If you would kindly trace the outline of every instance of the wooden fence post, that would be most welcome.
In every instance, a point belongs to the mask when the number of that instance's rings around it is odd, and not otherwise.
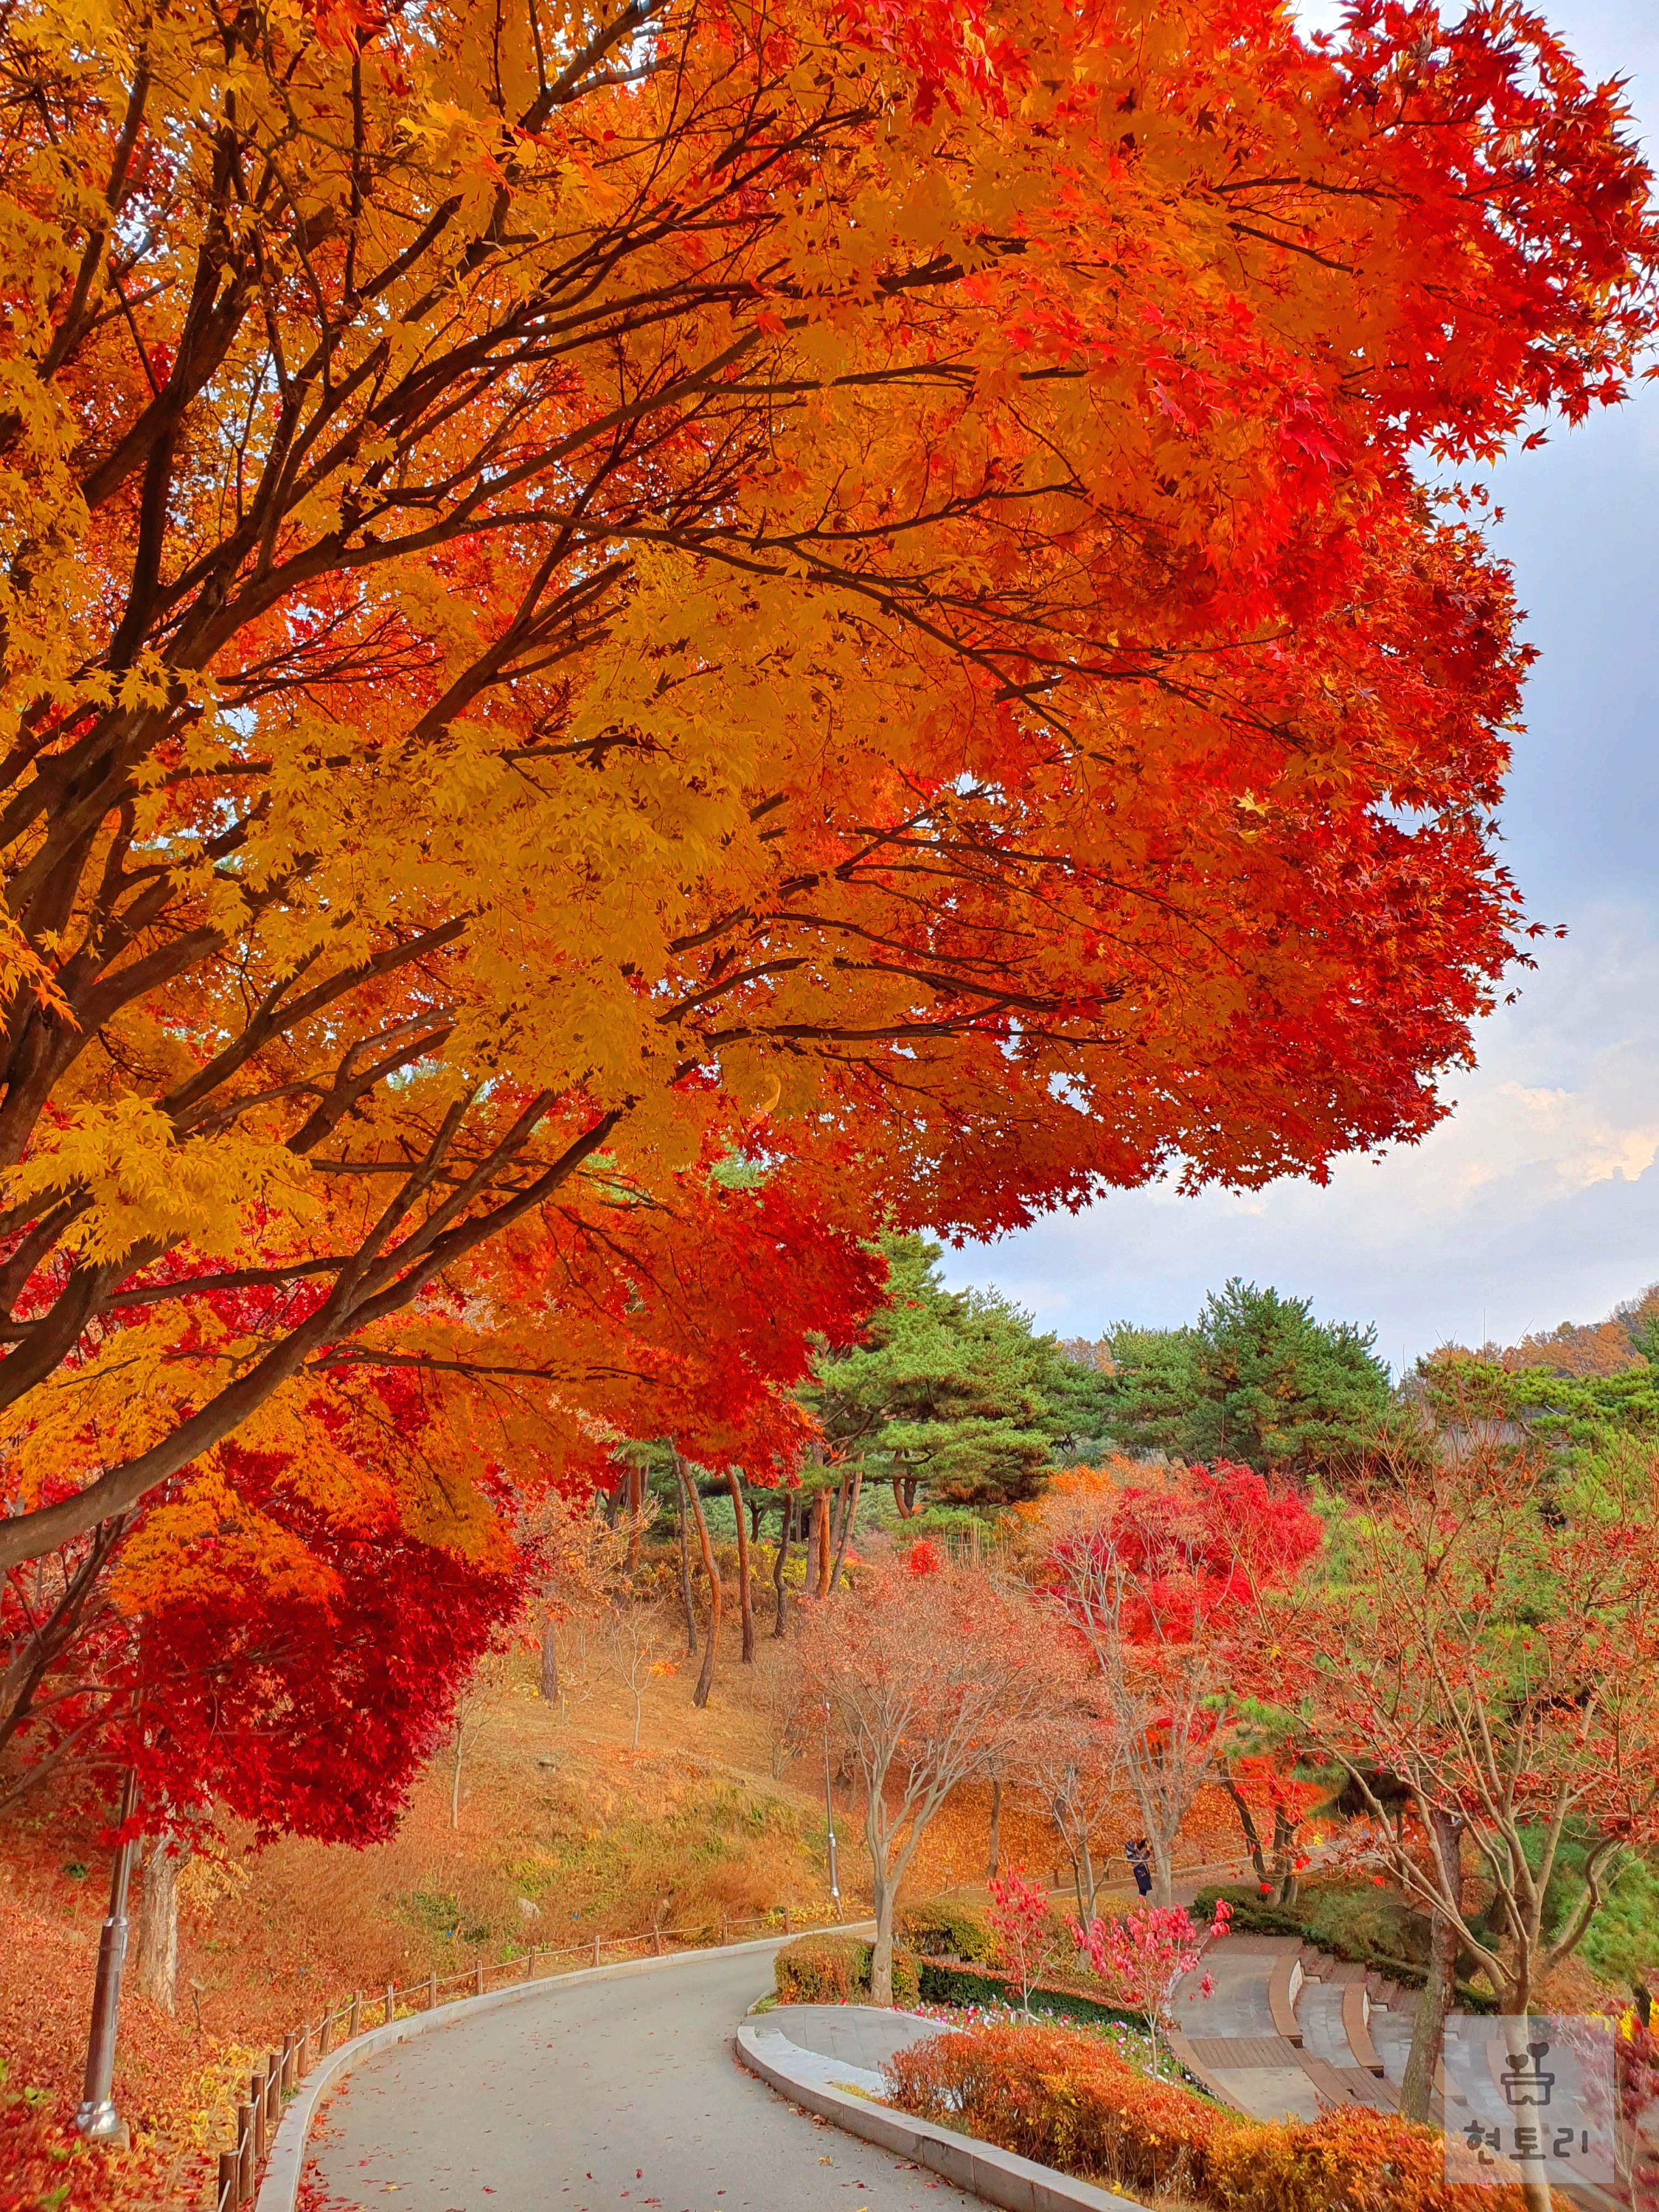
[[[296,2087],[296,2079],[298,2049],[301,2039],[297,2032],[290,2032],[283,2039],[281,2071],[281,2090],[283,2094],[292,2094]]]
[[[360,1992],[354,1992],[351,2002],[348,2034],[354,2039],[361,2033],[362,2021],[362,1996]]]
[[[483,1995],[485,1990],[485,1968],[483,1960],[480,1956],[476,1963],[475,1976],[475,1993],[479,1996]]]
[[[239,2162],[234,2150],[221,2150],[217,2157],[217,2182],[216,2196],[216,2212],[235,2212],[237,2186],[239,2175]]]
[[[395,1985],[390,1982],[386,1985],[385,2002],[385,2025],[392,2025],[395,2015]]]
[[[601,1937],[597,1930],[593,1937],[592,1948],[593,1953],[592,1964],[596,1968],[601,1964]]]
[[[720,1940],[723,1947],[730,1942],[730,1919],[728,1911],[723,1908],[721,1917],[721,1934]]]
[[[783,1931],[786,1938],[789,1937],[791,1931],[791,1910],[787,1905],[783,1909]]]
[[[265,2151],[265,2124],[264,2078],[259,2071],[255,2070],[250,2077],[249,2097],[252,2112],[252,2156],[256,2166],[264,2160]]]
[[[427,2008],[435,2008],[437,2004],[437,1978],[434,1969],[429,1972],[428,1983]]]
[[[255,2164],[253,2108],[245,2101],[237,2106],[238,2145],[237,2151],[237,2203],[245,2203],[252,2197]]]
[[[280,2118],[283,2060],[281,2053],[274,2052],[269,2056],[266,2067],[264,2093],[264,2117],[267,2143],[273,2137]]]

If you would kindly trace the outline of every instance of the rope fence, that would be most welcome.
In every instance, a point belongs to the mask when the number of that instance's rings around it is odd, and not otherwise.
[[[640,1935],[612,1937],[598,1935],[580,1944],[556,1948],[534,1947],[520,1957],[492,1962],[479,1959],[468,1969],[442,1978],[434,1972],[404,1987],[388,1983],[382,1990],[354,1992],[289,2033],[249,2075],[246,2094],[234,2105],[232,2124],[233,2146],[218,2151],[215,2212],[233,2212],[251,2203],[285,2101],[323,2058],[369,2030],[516,1982],[525,1984],[635,1958],[666,1955],[672,1948],[693,1950],[730,1942],[738,1930],[757,1929],[787,1938],[796,1932],[836,1924],[781,1909],[738,1920],[723,1914],[717,1931],[708,1923],[690,1929],[655,1926]]]

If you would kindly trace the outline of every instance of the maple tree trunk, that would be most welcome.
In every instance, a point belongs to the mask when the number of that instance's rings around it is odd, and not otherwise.
[[[684,1483],[682,1480],[678,1492],[678,1527],[679,1594],[682,1606],[688,1657],[695,1656],[697,1647],[697,1633],[688,1552],[687,1516]]]
[[[1266,1885],[1269,1881],[1268,1869],[1261,1838],[1250,1808],[1233,1779],[1224,1772],[1219,1778],[1222,1788],[1231,1802],[1238,1818],[1250,1862],[1259,1883]]]
[[[851,1533],[856,1520],[863,1474],[861,1461],[853,1471],[849,1492],[841,1516],[834,1560],[830,1577],[830,1589],[833,1591],[838,1585]]]
[[[1000,1820],[1001,1806],[1002,1780],[1000,1774],[994,1774],[991,1780],[991,1796],[988,1844],[987,1879],[994,1878],[999,1870],[1000,1858]]]
[[[1523,2164],[1521,2170],[1520,2192],[1528,2212],[1553,2212],[1553,2199],[1550,2183],[1543,2174],[1528,2172]],[[1504,2003],[1503,2009],[1504,2015],[1519,2021],[1522,2024],[1514,2039],[1506,2041],[1504,2047],[1506,2051],[1524,2051],[1527,2043],[1533,2039],[1533,2018],[1528,2002]]]
[[[561,1700],[562,1693],[558,1669],[555,1619],[550,1613],[544,1615],[541,1625],[539,1640],[539,1693],[544,1702],[556,1704]]]
[[[631,1577],[636,1571],[642,1532],[640,1518],[644,1501],[644,1470],[630,1462],[627,1475],[629,1510],[632,1518],[625,1562],[626,1571]]]
[[[1093,1865],[1090,1844],[1085,1827],[1081,1838],[1078,1862],[1084,1896],[1079,1917],[1086,1923],[1095,1916],[1097,1909],[1097,1881]]]
[[[1150,1901],[1156,1906],[1168,1908],[1173,1905],[1172,1842],[1154,1830],[1147,1835],[1153,1883]]]
[[[816,1572],[815,1594],[821,1600],[827,1596],[830,1585],[830,1500],[828,1492],[821,1490],[813,1500],[811,1549]]]
[[[700,1497],[683,1461],[676,1452],[675,1463],[684,1495],[693,1514],[704,1571],[708,1579],[709,1603],[703,1660],[693,1699],[695,1708],[706,1707],[712,1689],[717,1644],[722,1613],[722,1584]]]
[[[1294,1841],[1295,1829],[1281,1807],[1275,1807],[1273,1839],[1273,1903],[1283,1909],[1295,1903],[1298,1889],[1298,1879],[1295,1863]]]
[[[784,1577],[787,1558],[794,1521],[794,1499],[787,1494],[783,1500],[777,1550],[773,1566],[773,1583],[775,1599],[775,1620],[772,1632],[774,1638],[781,1638],[787,1634],[787,1600]]]
[[[1459,1942],[1455,1929],[1437,1913],[1432,1917],[1428,1980],[1419,2002],[1401,2091],[1401,2111],[1407,2118],[1431,2122],[1435,2074],[1443,2051],[1445,2019],[1453,2002]],[[1462,1822],[1437,1808],[1430,1816],[1442,1864],[1452,1876],[1453,1901],[1461,1908],[1462,1892]]]
[[[643,1686],[639,1679],[641,1662],[637,1653],[635,1662],[629,1672],[629,1685],[633,1701],[633,1723],[630,1750],[638,1752],[642,1716]]]
[[[145,1851],[135,1929],[134,1979],[137,1991],[170,2015],[175,2008],[178,1962],[178,1881],[187,1855],[182,1844],[168,1850],[167,1837],[151,1838]]]
[[[741,1660],[745,1665],[755,1662],[755,1629],[749,1543],[740,1481],[735,1471],[728,1469],[726,1478],[728,1489],[733,1503],[738,1545],[741,1630]]]
[[[892,1984],[893,1933],[895,1893],[878,1849],[872,1840],[869,1851],[872,1881],[872,1902],[876,1931],[872,1952],[870,2002],[873,2006],[890,2008],[893,2003]]]

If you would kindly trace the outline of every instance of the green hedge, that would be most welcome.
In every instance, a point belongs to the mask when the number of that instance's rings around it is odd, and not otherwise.
[[[921,1998],[936,2003],[1019,2005],[1019,1992],[1004,1976],[924,1956],[918,1960]],[[1147,2023],[1143,2014],[1111,2007],[1082,1996],[1049,1988],[1034,1988],[1030,1995],[1032,2013],[1125,2025],[1144,2030]]]
[[[927,1958],[944,1958],[975,1965],[994,1956],[994,1942],[983,1918],[967,1906],[947,1900],[936,1900],[902,1911],[898,1933],[906,1948]]]

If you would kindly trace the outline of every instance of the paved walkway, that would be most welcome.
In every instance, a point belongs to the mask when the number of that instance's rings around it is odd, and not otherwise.
[[[771,1982],[769,1953],[691,1956],[638,1976],[548,1987],[545,1997],[457,2021],[362,2063],[325,2106],[313,2142],[312,2212],[397,2206],[397,2212],[980,2212],[978,2201],[903,2161],[805,2116],[735,2063],[731,2047],[735,2024]]]
[[[881,2068],[896,2051],[952,2032],[937,2021],[866,2006],[802,2005],[776,2006],[750,2023],[763,2041],[776,2038],[790,2051],[790,2066],[799,2080],[830,2087],[852,2087],[872,2095],[881,2095],[884,2087]]]
[[[1295,1938],[1241,1934],[1218,1941],[1176,1996],[1176,2053],[1226,2102],[1259,2119],[1315,2118],[1322,2109],[1343,2102],[1396,2111],[1417,1997],[1364,1967],[1325,1956]],[[1299,1957],[1304,1970],[1295,1995],[1293,2021],[1274,2011],[1269,1988],[1275,1969]],[[1344,1998],[1364,2015],[1351,2033]],[[1206,1997],[1197,1986],[1206,1972],[1214,1985]],[[1384,2069],[1379,2076],[1369,2063],[1373,2057]]]

